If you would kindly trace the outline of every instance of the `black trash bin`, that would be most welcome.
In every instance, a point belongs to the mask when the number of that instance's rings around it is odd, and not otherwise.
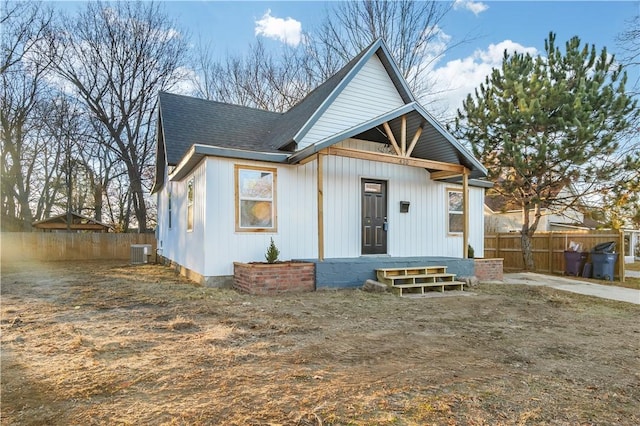
[[[565,267],[565,275],[580,276],[588,257],[588,252],[571,251],[567,250],[564,251]]]
[[[617,253],[603,253],[591,252],[592,273],[592,277],[598,279],[613,281],[614,273],[615,268],[614,268],[618,255]]]
[[[612,253],[615,251],[616,243],[615,241],[610,241],[612,242],[607,242],[596,245],[592,250],[592,252],[599,253]]]

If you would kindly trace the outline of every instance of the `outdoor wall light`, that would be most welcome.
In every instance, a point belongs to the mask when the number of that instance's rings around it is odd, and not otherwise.
[[[408,213],[409,211],[410,202],[408,201],[400,201],[400,213]]]

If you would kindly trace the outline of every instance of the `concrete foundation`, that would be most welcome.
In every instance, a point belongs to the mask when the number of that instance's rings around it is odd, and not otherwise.
[[[322,261],[311,259],[304,259],[304,261],[316,263],[316,288],[346,288],[361,287],[366,280],[377,280],[375,269],[380,268],[391,268],[413,266],[447,266],[447,273],[453,273],[459,276],[474,276],[474,260],[448,257],[412,257],[364,256],[355,258],[326,259]]]

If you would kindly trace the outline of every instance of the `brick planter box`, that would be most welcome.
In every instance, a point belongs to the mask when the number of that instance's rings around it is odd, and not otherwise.
[[[314,263],[301,262],[284,262],[271,264],[263,263],[246,263],[234,262],[234,288],[250,294],[267,295],[291,292],[309,292],[315,290],[315,267]]]
[[[475,267],[475,275],[480,282],[485,281],[503,281],[503,258],[492,258],[488,259],[480,258],[478,259],[474,259]]]

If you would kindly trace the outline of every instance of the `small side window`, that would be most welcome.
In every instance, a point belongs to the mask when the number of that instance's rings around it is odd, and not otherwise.
[[[194,211],[193,212],[194,205],[194,180],[192,177],[187,184],[187,231],[193,231]]]
[[[447,189],[448,211],[448,232],[454,234],[459,234],[463,232],[464,221],[463,200],[463,194],[461,190]]]
[[[170,191],[168,194],[168,228],[171,229],[172,227],[172,195]]]

